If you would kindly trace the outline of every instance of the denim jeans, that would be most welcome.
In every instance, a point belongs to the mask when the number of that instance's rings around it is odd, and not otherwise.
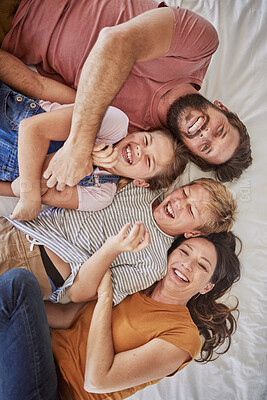
[[[32,273],[23,269],[12,269],[0,276],[0,392],[0,400],[57,400],[57,380],[51,345],[49,328],[48,325],[42,296],[38,282]]]
[[[18,134],[19,124],[21,120],[28,118],[37,114],[40,114],[45,112],[41,107],[38,100],[29,98],[13,90],[2,82],[0,82],[0,181],[13,181],[19,176],[18,159]],[[62,141],[51,141],[49,147],[48,154],[55,152],[65,143]]]

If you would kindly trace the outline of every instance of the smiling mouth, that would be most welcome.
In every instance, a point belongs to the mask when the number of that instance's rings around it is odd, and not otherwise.
[[[174,269],[174,272],[178,277],[179,278],[183,281],[188,283],[189,281],[189,279],[179,271],[176,269]]]
[[[172,218],[174,218],[175,217],[173,209],[170,202],[168,202],[165,207],[164,210],[165,208],[165,213]]]
[[[205,122],[205,118],[202,116],[201,116],[197,118],[191,126],[189,126],[188,131],[188,135],[193,135],[198,131],[200,130],[204,123]]]
[[[132,149],[130,145],[126,145],[124,153],[126,162],[131,165],[133,164],[133,158]]]

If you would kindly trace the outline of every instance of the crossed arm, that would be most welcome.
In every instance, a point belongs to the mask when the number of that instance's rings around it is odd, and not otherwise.
[[[68,294],[72,296],[76,291],[76,300],[83,301],[97,296],[97,302],[94,310],[87,341],[86,362],[84,381],[84,387],[88,392],[103,393],[120,390],[144,383],[152,380],[159,379],[176,371],[179,366],[191,358],[188,352],[181,349],[170,343],[158,338],[152,340],[137,348],[116,354],[114,352],[111,323],[112,319],[112,303],[113,299],[109,265],[121,251],[138,251],[149,245],[149,235],[146,231],[143,224],[137,223],[132,229],[127,237],[126,235],[129,225],[125,225],[118,235],[111,237],[100,250],[83,265],[74,283],[69,289]],[[69,328],[72,320],[83,304],[79,303],[73,303],[66,305],[49,303],[47,308],[48,312],[48,320],[51,327]],[[87,284],[89,278],[91,285]]]
[[[70,135],[66,142],[50,163],[44,175],[48,180],[48,186],[52,188],[56,183],[59,190],[64,188],[65,184],[72,186],[85,176],[93,171],[90,156],[95,138],[105,112],[108,106],[113,100],[126,80],[135,62],[141,62],[163,57],[168,51],[171,45],[174,22],[173,11],[169,7],[151,10],[115,27],[104,28],[100,33],[96,42],[83,67],[78,87]],[[77,177],[73,176],[73,171],[78,171]],[[87,159],[86,163],[80,161]]]

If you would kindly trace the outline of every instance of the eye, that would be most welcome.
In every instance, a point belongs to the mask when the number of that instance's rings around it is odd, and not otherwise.
[[[199,265],[203,270],[207,271],[207,269],[204,265],[199,263]]]
[[[217,136],[221,136],[223,133],[223,127],[221,130],[217,132]]]
[[[201,152],[205,152],[206,151],[211,147],[207,144],[205,145],[201,148]]]
[[[181,248],[180,247],[181,252],[182,252],[188,256],[188,252],[185,250]]]
[[[150,156],[149,158],[148,156],[147,161],[148,166],[150,169],[151,163]]]
[[[186,198],[187,196],[187,195],[184,188],[183,189],[183,193]]]
[[[144,138],[145,147],[146,146],[148,145],[148,139],[146,135]]]

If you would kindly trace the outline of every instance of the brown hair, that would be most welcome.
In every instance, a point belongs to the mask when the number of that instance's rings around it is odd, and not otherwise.
[[[184,172],[188,159],[188,153],[187,149],[183,144],[178,142],[173,136],[170,131],[166,130],[157,130],[158,133],[168,137],[168,139],[172,142],[173,152],[174,153],[173,157],[170,157],[170,161],[166,168],[160,172],[156,175],[146,180],[146,182],[150,184],[149,188],[152,190],[163,188],[167,188]]]
[[[166,130],[152,130],[149,132],[156,132],[160,134],[168,137],[172,144],[173,150],[173,156],[170,156],[170,161],[168,165],[161,171],[157,174],[150,178],[146,179],[146,182],[149,183],[149,189],[154,190],[165,188],[169,188],[172,183],[184,172],[188,159],[188,153],[187,149],[183,144],[178,142],[173,136],[170,131]],[[121,177],[117,186],[117,191],[118,191],[128,184],[133,179]]]
[[[212,198],[213,199],[206,204],[209,212],[206,219],[204,224],[198,228],[203,235],[208,235],[212,233],[226,232],[230,231],[235,221],[235,217],[237,208],[237,205],[232,195],[226,187],[221,183],[211,178],[199,178],[189,183],[188,186],[192,185],[197,184],[201,185],[208,190]]]
[[[250,138],[246,127],[235,113],[229,111],[223,110],[219,110],[227,117],[229,122],[233,127],[237,129],[240,135],[240,142],[231,158],[224,163],[216,165],[208,163],[200,157],[196,155],[189,151],[188,154],[188,158],[196,164],[201,170],[206,171],[215,171],[215,176],[219,181],[224,182],[231,181],[240,177],[244,170],[248,168],[252,163],[251,149],[250,142]]]
[[[211,280],[214,285],[213,289],[206,294],[193,296],[187,304],[188,309],[195,324],[197,325],[199,332],[203,339],[202,346],[198,362],[206,362],[214,360],[229,350],[231,343],[231,336],[235,331],[238,324],[233,312],[237,312],[238,301],[237,298],[235,307],[228,307],[226,304],[216,301],[223,296],[240,277],[240,263],[236,253],[236,246],[239,241],[241,249],[241,241],[231,232],[224,232],[210,235],[204,238],[211,242],[215,246],[217,257],[216,267]],[[173,242],[168,254],[172,253],[179,245],[186,240],[181,236]],[[223,350],[217,351],[223,345],[225,346]]]

